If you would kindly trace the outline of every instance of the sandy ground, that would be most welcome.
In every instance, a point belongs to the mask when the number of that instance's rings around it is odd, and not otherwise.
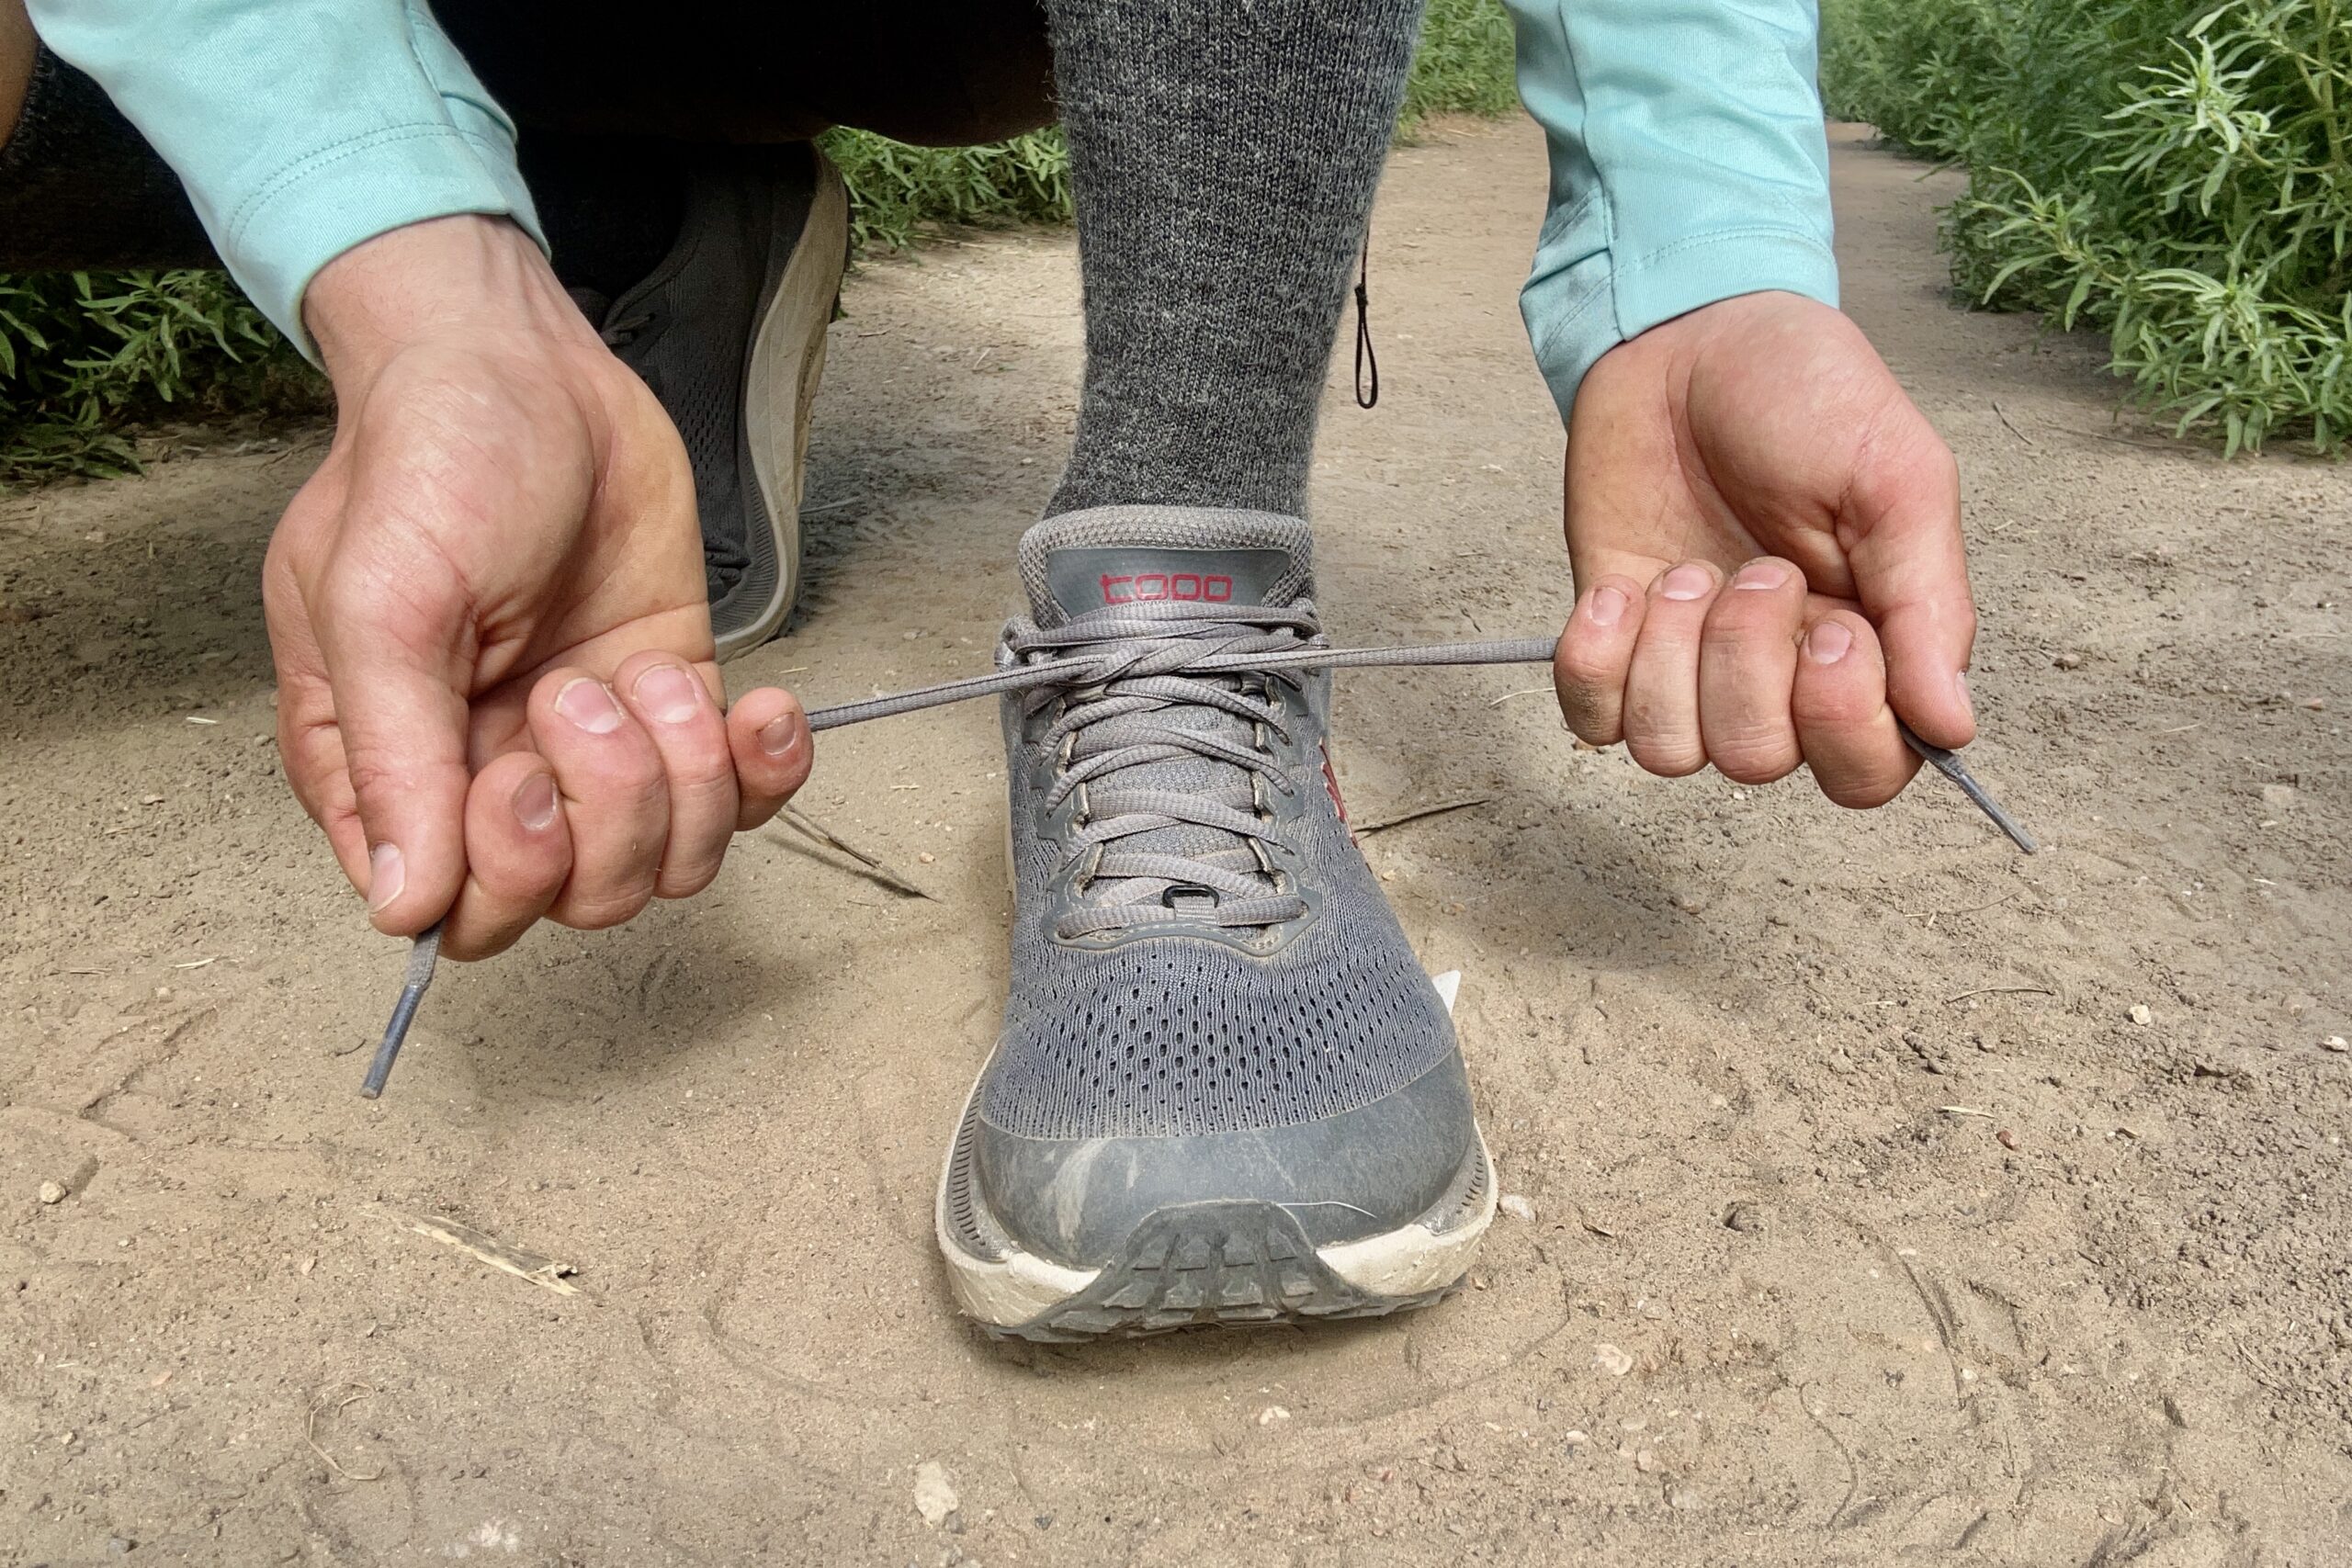
[[[471,1557],[539,1564],[873,1563],[2338,1564],[2352,1561],[2352,1180],[2346,1170],[2352,886],[2350,472],[2286,457],[2226,464],[2121,422],[2085,348],[1947,306],[1932,238],[1939,183],[1845,136],[1836,164],[1851,308],[1963,457],[1982,604],[1980,771],[2054,847],[2027,862],[1940,785],[1863,818],[1809,791],[1646,779],[1618,754],[1578,751],[1523,670],[1367,671],[1345,676],[1336,751],[1359,819],[1472,794],[1487,802],[1365,840],[1427,964],[1465,971],[1459,1022],[1500,1169],[1537,1218],[1500,1220],[1473,1288],[1432,1313],[1348,1328],[1063,1348],[992,1346],[948,1314],[929,1228],[935,1161],[1001,1002],[1006,913],[993,718],[978,705],[827,737],[806,807],[920,878],[937,901],[900,899],[785,839],[748,838],[713,894],[596,937],[547,931],[493,966],[445,973],[389,1099],[355,1093],[399,973],[278,779],[255,577],[269,525],[322,445],[311,430],[0,503],[0,1562],[349,1563]],[[978,670],[1014,588],[1009,547],[1044,499],[1069,426],[1080,336],[1069,238],[1017,233],[869,269],[850,288],[816,438],[811,589],[797,632],[741,669],[827,702]],[[1547,632],[1570,603],[1557,520],[1558,434],[1512,307],[1544,184],[1528,128],[1448,126],[1394,163],[1373,275],[1385,400],[1359,414],[1335,375],[1317,483],[1324,605],[1338,637],[1405,640]],[[562,1296],[403,1227],[432,1213],[578,1268]],[[935,1527],[914,1506],[922,1464],[944,1466],[960,1506]]]

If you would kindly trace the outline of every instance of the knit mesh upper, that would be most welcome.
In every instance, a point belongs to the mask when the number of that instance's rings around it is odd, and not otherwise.
[[[1318,909],[1272,951],[1250,951],[1175,926],[1102,948],[1056,941],[1053,880],[1070,860],[1069,846],[1039,835],[1039,761],[1022,737],[1019,698],[1007,703],[1012,827],[1019,897],[1005,1028],[981,1094],[982,1116],[1014,1135],[1067,1139],[1134,1135],[1187,1135],[1294,1125],[1362,1107],[1421,1076],[1454,1048],[1451,1022],[1345,828],[1320,773],[1324,681],[1315,680],[1311,712],[1288,714],[1304,761],[1290,782],[1309,809],[1283,829]],[[1284,550],[1294,563],[1266,596],[1270,603],[1300,603],[1312,588],[1305,525],[1268,514],[1123,507],[1056,518],[1031,530],[1020,556],[1040,625],[1061,615],[1046,588],[1046,559],[1054,548],[1125,545],[1206,550]],[[1237,768],[1190,757],[1145,766],[1181,771],[1188,788],[1228,788]],[[1218,853],[1212,829],[1157,829]]]

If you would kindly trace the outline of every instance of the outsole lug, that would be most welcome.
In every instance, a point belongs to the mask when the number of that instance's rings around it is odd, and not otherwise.
[[[1065,1343],[1108,1337],[1141,1337],[1201,1327],[1259,1327],[1327,1320],[1375,1317],[1432,1304],[1456,1292],[1459,1282],[1403,1297],[1374,1296],[1348,1283],[1322,1262],[1295,1219],[1277,1205],[1250,1201],[1214,1201],[1164,1209],[1139,1226],[1119,1259],[1104,1268],[1093,1284],[1026,1324],[978,1325],[992,1337]]]

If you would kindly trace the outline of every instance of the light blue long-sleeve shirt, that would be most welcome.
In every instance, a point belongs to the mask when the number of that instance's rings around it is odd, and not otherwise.
[[[1785,289],[1836,303],[1826,142],[1815,81],[1815,0],[1507,0],[1518,30],[1520,93],[1550,146],[1551,203],[1521,305],[1533,349],[1565,419],[1585,372],[1609,349],[1649,327],[1710,302],[1762,289]],[[180,175],[223,261],[260,310],[307,353],[314,353],[301,320],[302,293],[320,268],[347,248],[403,224],[460,212],[508,216],[544,242],[514,161],[514,130],[418,0],[28,0],[34,26],[52,51],[93,76]]]

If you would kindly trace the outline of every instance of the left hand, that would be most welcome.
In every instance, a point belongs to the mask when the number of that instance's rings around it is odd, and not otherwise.
[[[1710,764],[1738,783],[1767,784],[1807,763],[1824,794],[1843,806],[1872,807],[1894,797],[1919,766],[1895,728],[1898,714],[1926,741],[1956,750],[1975,732],[1965,677],[1975,627],[1960,528],[1956,461],[1856,326],[1838,310],[1789,293],[1762,293],[1718,302],[1657,326],[1604,355],[1580,386],[1567,439],[1566,525],[1578,599],[1558,649],[1555,680],[1570,728],[1597,746],[1622,740],[1650,773],[1679,777]]]

